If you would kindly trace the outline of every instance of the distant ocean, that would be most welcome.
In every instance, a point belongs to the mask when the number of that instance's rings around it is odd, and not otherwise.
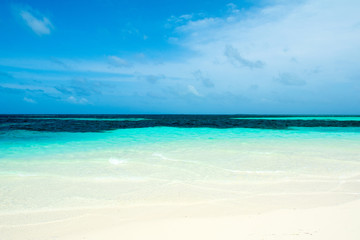
[[[150,204],[192,204],[212,201],[243,206],[243,210],[259,206],[271,208],[281,207],[283,203],[294,202],[290,207],[309,207],[320,199],[329,204],[344,202],[360,198],[360,116],[288,116],[234,115],[0,115],[0,213],[107,206],[116,206]],[[295,201],[284,201],[292,197]]]

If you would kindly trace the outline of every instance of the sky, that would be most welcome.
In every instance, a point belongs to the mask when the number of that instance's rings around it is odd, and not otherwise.
[[[296,0],[292,1],[278,0],[210,0],[206,1],[124,0],[30,0],[0,0],[0,114],[19,113],[48,113],[173,114],[360,114],[360,0]]]

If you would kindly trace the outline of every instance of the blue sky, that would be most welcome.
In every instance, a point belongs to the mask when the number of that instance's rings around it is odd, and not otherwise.
[[[214,113],[267,114],[360,114],[360,13],[360,2],[352,0],[338,1],[329,0],[293,1],[272,0],[248,1],[189,1],[92,0],[84,1],[16,1],[2,0],[0,6],[0,113]]]

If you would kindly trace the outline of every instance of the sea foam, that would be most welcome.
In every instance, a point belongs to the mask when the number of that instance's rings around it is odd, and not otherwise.
[[[108,160],[110,164],[115,165],[125,164],[127,161],[123,159],[121,159],[110,157],[112,158],[108,158],[110,159]]]

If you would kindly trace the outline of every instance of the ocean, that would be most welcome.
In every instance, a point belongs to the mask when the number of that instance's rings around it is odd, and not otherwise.
[[[317,204],[330,205],[360,199],[360,116],[309,116],[213,115],[0,115],[0,213],[5,214],[29,211],[153,205],[220,204],[232,205],[239,211],[282,208],[313,207]]]

